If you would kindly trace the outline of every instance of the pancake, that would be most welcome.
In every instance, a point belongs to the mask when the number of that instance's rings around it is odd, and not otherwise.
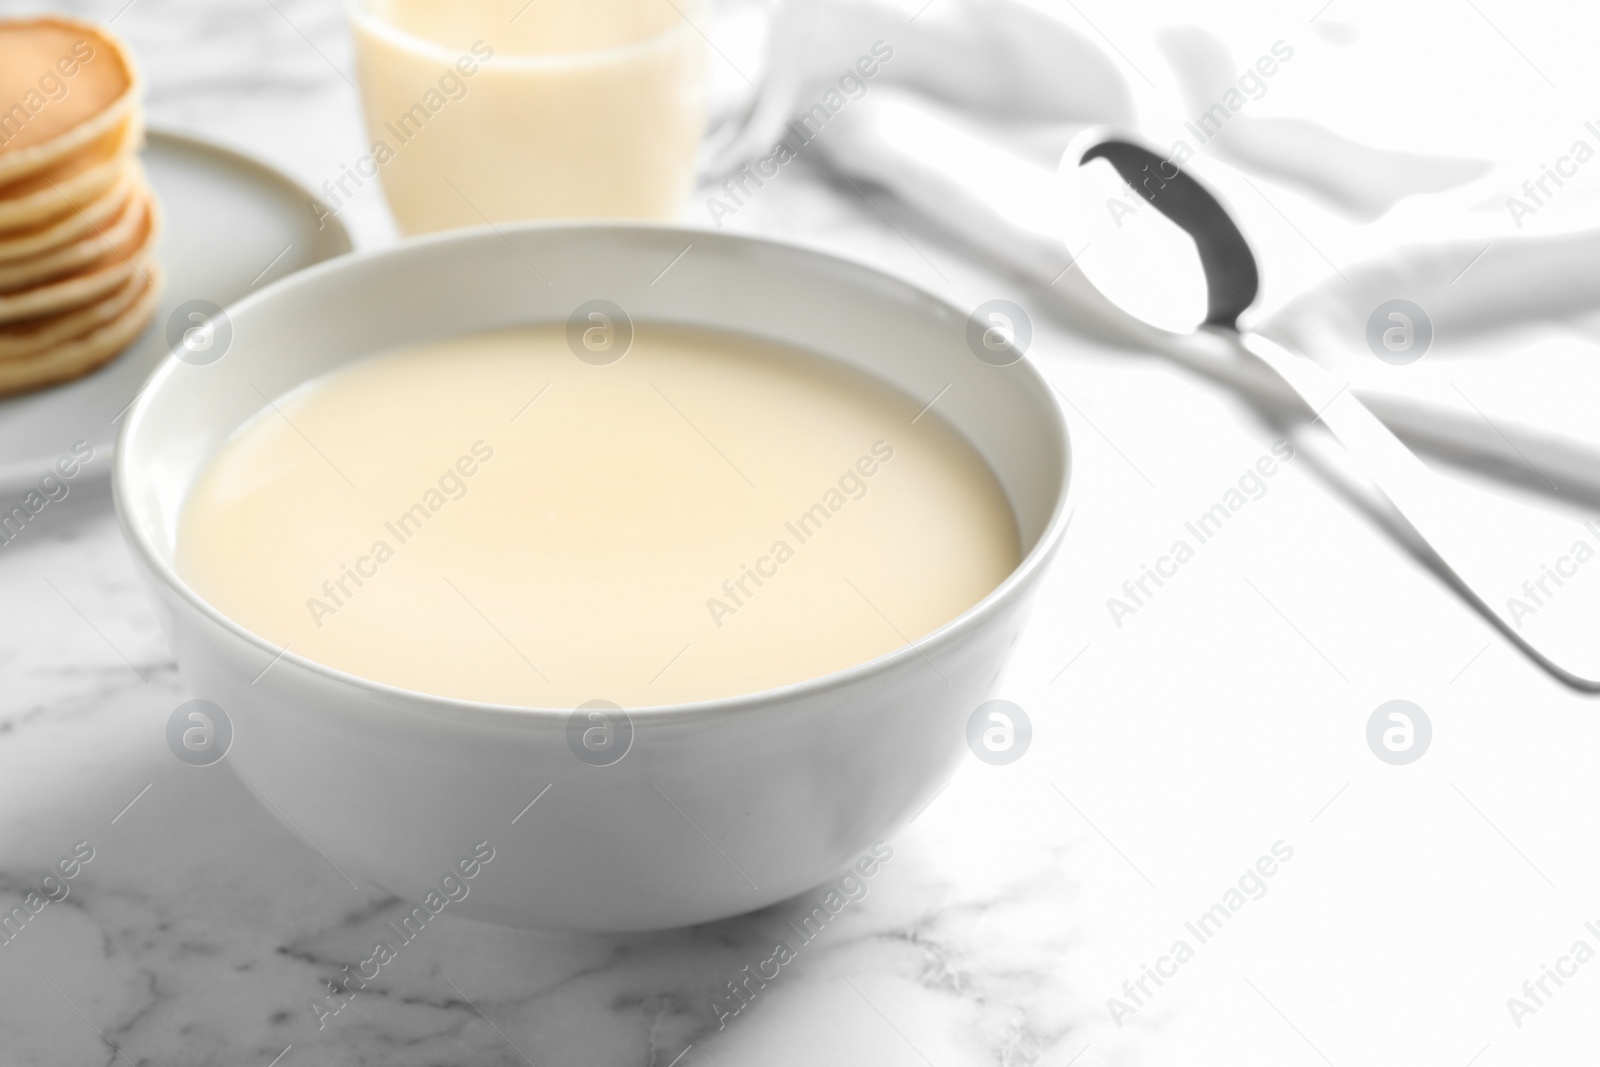
[[[143,142],[143,118],[138,106],[139,76],[127,48],[106,29],[63,16],[0,19],[0,397],[76,379],[114,359],[148,326],[160,303],[165,276],[154,254],[160,233],[160,213],[136,154]]]
[[[149,323],[159,305],[164,285],[164,276],[158,263],[150,259],[143,278],[135,277],[142,287],[133,303],[118,317],[81,336],[64,342],[26,359],[0,361],[0,397],[65,382],[80,377],[110,362],[138,337]]]
[[[80,337],[118,318],[145,290],[149,273],[147,268],[144,276],[133,274],[121,286],[93,303],[46,316],[0,325],[0,362],[24,358],[40,353],[65,341]]]
[[[133,113],[107,133],[48,168],[0,187],[0,235],[10,235],[12,231],[32,228],[86,207],[115,184],[127,162],[124,157],[136,151],[142,142],[143,129],[141,117]]]
[[[131,276],[146,273],[159,232],[159,214],[153,196],[142,194],[143,216],[141,223],[127,239],[74,274],[34,287],[0,295],[0,324],[17,322],[87,305],[118,288]]]
[[[135,189],[143,185],[142,168],[134,157],[129,157],[123,162],[121,174],[114,185],[79,211],[70,212],[32,228],[0,235],[0,264],[37,255],[66,245],[90,234],[120,214]]]
[[[68,275],[122,246],[144,226],[147,211],[148,193],[141,188],[136,195],[128,198],[119,214],[81,239],[33,257],[0,263],[0,295],[37,285]]]
[[[140,80],[127,48],[102,27],[60,16],[0,20],[0,184],[7,184],[52,167],[124,123],[136,109]]]

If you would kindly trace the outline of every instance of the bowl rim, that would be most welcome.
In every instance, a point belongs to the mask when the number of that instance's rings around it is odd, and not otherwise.
[[[1072,441],[1063,410],[1049,381],[1026,355],[1015,363],[995,368],[1025,374],[1031,387],[1043,398],[1062,447],[1062,471],[1054,508],[1034,544],[1007,576],[979,600],[925,636],[883,654],[830,673],[771,688],[705,700],[622,708],[629,721],[680,721],[763,709],[775,703],[826,694],[890,670],[956,640],[1020,595],[1050,562],[1072,518],[1076,502]],[[459,719],[486,716],[498,722],[565,721],[575,709],[478,701],[423,692],[353,674],[282,648],[222,613],[192,588],[129,519],[128,495],[144,474],[131,468],[131,444],[163,384],[181,365],[170,350],[147,380],[121,422],[113,461],[112,494],[118,525],[134,554],[167,591],[230,636],[267,654],[269,670],[281,660],[323,679],[377,694],[406,709]],[[954,303],[910,281],[861,261],[794,241],[632,220],[561,220],[490,224],[417,236],[381,248],[337,256],[285,276],[235,302],[226,310],[232,316],[275,300],[291,289],[319,284],[323,275],[362,270],[368,263],[409,255],[436,245],[503,242],[518,234],[593,230],[663,234],[728,245],[752,244],[822,262],[831,271],[866,275],[949,312],[959,321],[969,318]]]

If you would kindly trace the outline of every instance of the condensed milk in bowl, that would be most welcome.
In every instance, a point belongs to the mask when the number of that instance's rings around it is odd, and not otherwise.
[[[527,928],[612,931],[695,924],[770,905],[837,874],[918,814],[967,756],[973,716],[991,696],[1070,515],[1070,444],[1051,390],[1032,365],[974,344],[967,313],[865,266],[777,242],[658,226],[548,223],[479,227],[334,261],[283,280],[231,308],[232,347],[207,367],[168,360],[127,414],[114,478],[120,521],[157,596],[188,687],[232,733],[226,763],[347,875],[419,901],[461,855],[492,856],[455,913]]]

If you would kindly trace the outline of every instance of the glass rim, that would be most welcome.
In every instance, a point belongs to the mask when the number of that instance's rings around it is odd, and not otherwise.
[[[700,33],[698,27],[680,11],[678,21],[666,29],[650,36],[616,45],[567,53],[493,53],[489,59],[477,62],[525,69],[558,69],[591,66],[662,48],[686,32]],[[469,50],[459,50],[397,26],[369,9],[370,0],[346,0],[347,13],[351,23],[418,53],[432,55],[450,66],[463,57],[473,55]]]

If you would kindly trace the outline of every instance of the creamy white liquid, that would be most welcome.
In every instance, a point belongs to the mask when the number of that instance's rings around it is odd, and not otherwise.
[[[704,42],[688,18],[704,15],[702,3],[662,0],[508,0],[366,0],[353,17],[355,53],[371,151],[330,198],[353,194],[355,182],[378,174],[399,227],[408,233],[526,218],[575,217],[676,218],[687,188],[704,123]]]
[[[962,436],[909,397],[835,363],[750,338],[641,324],[628,355],[607,367],[577,360],[559,327],[526,328],[453,340],[366,359],[280,399],[238,433],[205,470],[186,505],[178,542],[178,571],[211,604],[276,645],[353,674],[421,692],[499,703],[564,708],[599,698],[634,708],[737,695],[818,677],[887,653],[936,629],[991,592],[1019,562],[1014,515],[991,471]]]

